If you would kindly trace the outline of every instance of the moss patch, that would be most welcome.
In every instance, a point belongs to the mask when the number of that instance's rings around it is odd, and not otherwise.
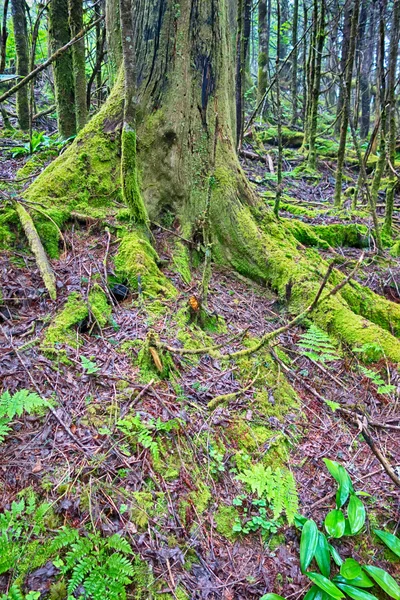
[[[58,344],[66,344],[75,348],[79,347],[80,343],[79,337],[77,333],[72,331],[73,326],[85,319],[89,313],[88,307],[78,293],[72,293],[69,297],[63,309],[55,318],[47,330],[42,343],[42,347],[44,351],[54,350]]]

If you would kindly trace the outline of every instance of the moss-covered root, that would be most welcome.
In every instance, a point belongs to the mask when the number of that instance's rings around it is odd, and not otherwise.
[[[156,252],[146,237],[144,233],[140,233],[138,229],[130,232],[126,231],[122,232],[122,237],[118,252],[115,258],[115,266],[117,275],[128,280],[131,288],[139,293],[140,296],[155,297],[160,294],[168,298],[174,296],[176,292],[172,284],[166,279],[157,266],[158,256]]]
[[[139,187],[137,163],[136,142],[136,132],[124,123],[121,139],[121,184],[123,200],[128,207],[135,222],[143,224],[148,221],[147,213]]]
[[[44,283],[49,293],[50,297],[54,300],[56,299],[56,281],[55,276],[48,261],[47,257],[31,216],[20,202],[15,202],[15,207],[21,222],[21,224],[28,239],[30,247],[35,257],[36,261],[38,267]]]
[[[58,344],[67,344],[73,347],[79,347],[80,343],[78,335],[72,328],[87,317],[89,313],[88,307],[81,296],[77,293],[72,293],[69,297],[63,309],[55,318],[47,330],[41,345],[44,351],[52,353],[56,348]]]

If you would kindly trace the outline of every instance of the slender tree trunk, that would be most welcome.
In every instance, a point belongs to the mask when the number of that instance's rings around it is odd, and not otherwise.
[[[352,78],[355,52],[357,35],[357,30],[359,18],[360,0],[354,0],[352,8],[351,23],[350,38],[348,48],[348,58],[344,77],[342,97],[343,101],[341,111],[342,115],[340,123],[340,136],[337,160],[337,166],[335,188],[334,203],[337,207],[341,206],[341,201],[343,174],[343,170],[347,136],[347,131],[349,123],[349,115],[351,92]]]
[[[305,33],[307,27],[308,19],[308,8],[305,0],[303,3],[303,27],[304,31],[303,52],[302,60],[303,66],[302,82],[303,92],[301,118],[304,128],[306,127],[307,119],[307,79],[308,75],[307,66],[307,47],[308,37]]]
[[[386,161],[386,144],[387,122],[386,95],[385,57],[385,22],[386,0],[379,0],[379,32],[377,81],[379,92],[377,95],[379,99],[376,108],[378,113],[379,110],[380,124],[379,151],[378,161],[375,170],[371,188],[371,197],[373,205],[376,209],[377,200],[381,181],[384,172]]]
[[[396,146],[396,99],[395,95],[396,77],[398,58],[398,51],[400,32],[400,0],[394,0],[393,12],[391,28],[389,55],[387,93],[388,131],[388,136],[387,151],[389,166],[389,184],[387,188],[386,195],[385,232],[391,235],[392,231],[392,222],[394,203],[394,194],[397,187],[397,178],[393,170],[395,168]]]
[[[261,100],[268,85],[268,72],[269,50],[269,29],[267,29],[267,0],[260,0],[258,6],[258,37],[259,41],[258,64],[258,102]]]
[[[4,0],[2,22],[1,35],[0,58],[0,73],[4,73],[6,62],[6,51],[8,34],[7,27],[7,16],[8,12],[9,0]]]
[[[341,113],[343,108],[344,102],[343,94],[345,93],[342,81],[345,79],[350,55],[351,27],[354,0],[346,0],[346,6],[344,14],[343,35],[342,40],[342,44],[339,79],[340,79],[338,100],[337,103],[335,131],[336,135],[340,134],[341,124]]]
[[[29,71],[29,56],[26,12],[24,0],[12,0],[11,5],[11,9],[13,21],[15,44],[17,60],[17,74],[23,77],[27,75]],[[17,106],[17,113],[19,124],[22,130],[29,131],[29,109],[28,88],[25,86],[18,91],[16,100]]]
[[[85,39],[84,37],[72,46],[72,57],[74,85],[75,110],[76,118],[76,130],[79,131],[86,124],[87,116],[86,87],[85,62]],[[69,17],[69,21],[71,37],[74,37],[83,27],[83,7],[82,0],[68,0]]]
[[[276,95],[277,109],[278,131],[278,153],[277,176],[277,184],[274,208],[274,213],[277,218],[279,215],[280,203],[282,192],[282,111],[280,93],[280,56],[281,34],[281,19],[280,4],[278,0],[277,7],[277,37],[276,60]]]
[[[362,40],[361,55],[360,91],[361,99],[360,134],[361,139],[366,139],[369,133],[370,127],[371,101],[371,72],[373,60],[375,41],[375,29],[376,17],[375,0],[371,3],[367,0],[363,2],[368,5],[369,18],[366,36],[364,40]]]
[[[315,11],[317,20],[316,39],[315,64],[313,69],[314,73],[312,84],[310,103],[310,112],[309,117],[310,123],[308,129],[308,166],[312,169],[316,169],[316,150],[315,148],[317,132],[318,110],[320,91],[322,60],[324,44],[326,35],[325,30],[325,0],[322,0],[321,5],[320,14],[317,19],[318,4],[318,0],[315,0]]]
[[[298,35],[298,22],[299,4],[299,0],[294,0],[293,11],[292,41],[292,46],[294,49],[292,61],[292,80],[291,84],[292,104],[292,114],[291,125],[294,126],[297,124],[298,116],[298,80],[297,82],[298,74],[298,51],[297,47]]]
[[[72,50],[69,50],[56,60],[53,66],[55,92],[58,124],[58,130],[61,138],[67,138],[76,134],[76,124],[75,101],[73,69]],[[59,48],[67,43],[72,37],[70,31],[68,19],[68,7],[67,0],[51,0],[48,11],[49,15],[49,32],[50,52],[53,53]]]
[[[244,97],[246,77],[246,68],[249,48],[251,17],[251,0],[238,0],[237,27],[237,39],[236,46],[237,50],[236,63],[236,132],[237,146],[240,147],[243,132],[244,118]]]

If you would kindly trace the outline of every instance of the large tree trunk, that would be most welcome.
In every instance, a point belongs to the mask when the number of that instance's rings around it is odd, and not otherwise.
[[[26,193],[29,198],[49,205],[53,219],[61,225],[71,211],[102,217],[109,215],[126,220],[126,211],[122,215],[117,203],[125,200],[136,223],[130,226],[141,241],[131,247],[131,254],[147,252],[148,261],[154,261],[154,253],[148,253],[150,236],[145,236],[151,221],[158,221],[167,211],[175,215],[175,224],[185,238],[191,238],[210,249],[214,261],[230,266],[245,276],[269,285],[285,299],[291,289],[289,310],[296,312],[309,305],[318,288],[327,264],[314,253],[311,261],[292,233],[293,228],[277,220],[254,195],[239,164],[235,149],[235,94],[232,88],[235,65],[234,37],[231,30],[232,15],[228,16],[227,0],[182,0],[178,7],[175,0],[155,0],[151,3],[140,0],[121,0],[123,29],[135,31],[135,49],[128,33],[122,45],[117,41],[118,27],[114,18],[110,48],[115,50],[111,59],[120,68],[112,94],[101,110],[78,135],[73,145],[40,176]],[[400,344],[387,329],[400,334],[400,307],[378,297],[357,283],[322,305],[314,314],[314,320],[351,344],[370,342],[380,342],[387,356],[400,360]],[[132,1],[134,22],[126,21],[125,6]],[[121,10],[115,0],[109,0],[108,10],[115,16]],[[132,51],[132,64],[122,61],[122,47],[125,54]],[[133,102],[131,111],[124,107],[124,97]],[[343,275],[335,271],[334,278],[338,282]],[[124,85],[124,66],[129,76]]]

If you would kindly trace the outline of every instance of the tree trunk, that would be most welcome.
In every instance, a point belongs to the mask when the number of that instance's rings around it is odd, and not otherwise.
[[[258,66],[258,102],[260,102],[263,97],[268,85],[269,75],[269,57],[270,35],[271,4],[271,0],[260,0],[258,7],[258,31],[259,43]]]
[[[359,16],[360,0],[354,0],[352,8],[351,24],[350,37],[348,51],[348,56],[343,84],[340,129],[340,136],[337,160],[337,165],[334,202],[335,206],[341,206],[341,200],[344,160],[346,147],[347,133],[349,122],[349,118],[351,91],[353,69]]]
[[[293,11],[292,43],[292,46],[294,50],[293,54],[292,63],[292,80],[291,84],[292,104],[292,114],[291,125],[294,126],[297,124],[298,116],[298,85],[297,81],[298,73],[298,51],[297,47],[298,37],[298,22],[299,4],[299,0],[294,0]]]
[[[73,69],[72,50],[69,50],[56,60],[53,67],[56,103],[58,123],[58,130],[61,138],[68,138],[76,133],[75,99]],[[68,19],[68,7],[67,0],[52,0],[49,4],[49,35],[50,53],[54,52],[68,42],[72,37],[70,31]]]
[[[0,60],[0,73],[4,73],[6,62],[6,50],[8,34],[7,27],[7,19],[9,0],[4,0],[1,33],[1,37]]]
[[[178,6],[174,0],[155,0],[151,3],[131,0],[136,26],[134,43],[126,37],[122,46],[125,57],[115,61],[120,67],[112,93],[102,108],[78,135],[74,143],[40,175],[25,193],[30,200],[45,203],[60,225],[72,211],[98,216],[103,220],[111,216],[120,224],[125,260],[130,261],[128,270],[133,284],[141,277],[142,286],[151,285],[160,278],[148,229],[152,221],[158,221],[166,213],[174,215],[176,227],[186,239],[196,240],[198,247],[205,249],[206,265],[210,264],[210,254],[214,262],[225,265],[258,282],[269,285],[283,298],[287,298],[287,289],[291,289],[289,309],[296,314],[314,299],[328,265],[314,254],[311,261],[299,245],[289,225],[278,220],[253,193],[238,162],[235,141],[234,49],[226,0],[182,0]],[[315,311],[312,319],[352,345],[369,341],[380,343],[388,357],[400,360],[400,342],[383,327],[400,334],[400,308],[354,282]],[[109,0],[108,9],[115,16],[117,9],[114,0]],[[332,286],[344,277],[336,270]],[[121,211],[119,207],[124,200],[129,208]],[[126,83],[123,75],[136,73]],[[127,109],[134,106],[134,115],[127,114]],[[130,0],[120,0],[123,9]],[[121,21],[125,28],[126,19],[123,13]],[[115,39],[113,48],[121,48]],[[119,28],[114,20],[114,34]]]
[[[315,10],[314,8],[316,23],[316,50],[314,54],[315,64],[313,68],[314,73],[311,90],[310,107],[308,133],[308,166],[312,169],[316,168],[316,142],[317,130],[318,110],[320,91],[321,73],[323,49],[326,35],[325,32],[325,0],[322,0],[321,5],[320,14],[317,19],[318,4],[317,0],[315,0]]]
[[[376,8],[376,2],[372,2],[368,7],[369,13],[369,18],[366,37],[362,43],[361,52],[361,64],[360,83],[361,105],[360,128],[360,135],[361,139],[366,139],[369,133],[370,125],[371,103],[371,72],[373,61],[375,42]],[[364,1],[368,4],[368,0]]]
[[[341,79],[346,77],[346,73],[349,56],[349,50],[351,35],[351,26],[353,10],[353,0],[346,0],[346,6],[344,14],[344,18],[341,55],[340,62],[340,69],[339,78]],[[336,135],[340,134],[341,113],[345,103],[343,98],[344,88],[341,82],[339,84],[339,92],[336,115],[337,119],[335,127],[335,131]]]
[[[389,55],[387,93],[387,104],[388,134],[387,151],[389,166],[389,184],[387,188],[386,195],[385,230],[390,236],[392,232],[392,222],[394,203],[394,194],[397,187],[397,178],[393,170],[395,168],[396,148],[396,99],[395,95],[396,81],[396,75],[398,59],[398,51],[400,32],[399,33],[400,23],[400,0],[394,0],[393,14],[392,18]]]
[[[17,60],[17,74],[23,77],[27,75],[29,71],[29,56],[26,12],[24,0],[12,0],[11,7],[14,31],[15,44]],[[28,131],[29,127],[29,111],[28,88],[25,86],[17,92],[16,102],[17,108],[17,113],[19,124],[22,130]]]
[[[76,127],[77,131],[81,130],[86,123],[87,117],[86,85],[85,64],[85,38],[83,37],[72,46],[72,57],[73,69]],[[82,0],[68,0],[70,33],[72,38],[83,29],[83,7]]]

